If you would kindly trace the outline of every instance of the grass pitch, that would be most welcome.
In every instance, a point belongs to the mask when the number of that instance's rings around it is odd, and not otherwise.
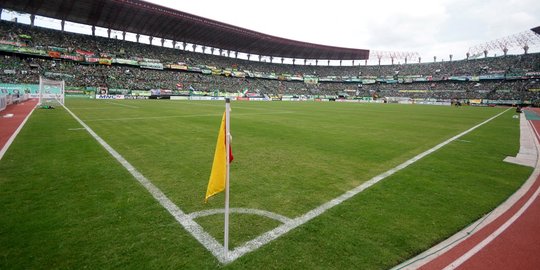
[[[0,163],[0,200],[3,214],[0,219],[0,268],[218,268],[247,269],[260,268],[293,269],[333,268],[384,269],[397,264],[437,243],[493,209],[516,190],[531,173],[532,169],[502,162],[506,156],[515,155],[519,148],[519,122],[508,112],[285,235],[224,267],[170,216],[85,130],[63,109],[36,111]],[[501,112],[502,108],[447,107],[387,104],[307,103],[280,102],[232,102],[231,122],[235,160],[231,165],[231,207],[261,209],[294,218],[336,197],[381,173]],[[214,197],[207,204],[203,203],[224,103],[152,100],[118,101],[67,99],[67,106],[186,213],[223,207],[223,193]],[[231,244],[233,248],[277,226],[277,221],[253,215],[231,214]],[[222,214],[200,218],[195,220],[221,242],[222,236]]]

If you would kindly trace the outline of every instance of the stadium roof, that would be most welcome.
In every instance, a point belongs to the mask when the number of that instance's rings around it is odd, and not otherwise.
[[[2,0],[0,4],[1,8],[73,22],[140,34],[211,47],[234,51],[269,56],[305,59],[354,60],[364,60],[369,58],[369,50],[337,47],[308,43],[272,36],[179,11],[165,7],[141,1],[129,0]]]
[[[540,26],[537,26],[537,27],[530,29],[535,32],[535,33],[540,35]]]

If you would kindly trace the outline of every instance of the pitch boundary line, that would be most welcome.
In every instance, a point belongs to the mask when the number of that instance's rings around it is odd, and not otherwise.
[[[291,221],[263,234],[256,238],[247,242],[243,245],[229,252],[229,258],[227,258],[227,262],[231,262],[244,255],[255,250],[264,245],[276,239],[284,234],[318,216],[330,209],[338,205],[377,183],[389,176],[407,167],[415,162],[445,146],[455,140],[467,134],[481,126],[489,122],[510,110],[508,109],[500,113],[443,142],[428,150],[383,173],[376,176],[364,183],[325,203],[314,209],[309,211],[303,215],[293,219]]]
[[[198,241],[217,258],[220,262],[224,262],[222,250],[222,246],[197,223],[194,221],[175,204],[156,186],[152,183],[133,166],[122,156],[108,144],[87,125],[70,110],[67,107],[63,106],[69,114],[87,130],[91,136],[125,168],[167,211]]]
[[[418,255],[403,262],[395,266],[390,270],[411,269],[418,269],[428,264],[440,256],[464,242],[472,235],[483,229],[497,219],[515,205],[518,200],[524,196],[530,190],[540,173],[540,161],[538,158],[539,141],[535,138],[540,138],[540,134],[538,137],[530,137],[530,142],[534,145],[536,160],[535,165],[535,169],[523,185],[502,203],[493,210],[482,217],[475,221],[465,228],[439,243]],[[526,132],[532,133],[537,131],[532,126],[530,121],[525,120],[525,117],[522,113],[520,120],[520,137],[524,137]],[[514,161],[507,160],[508,158],[503,161],[507,162],[519,164]],[[520,144],[523,144],[523,139],[520,138]],[[524,146],[520,145],[520,152],[522,147]]]
[[[461,137],[498,117],[508,111],[508,109],[433,147],[423,152],[395,167],[387,171],[372,178],[366,182],[323,204],[294,219],[289,219],[285,217],[286,222],[272,230],[266,232],[229,252],[227,258],[223,254],[223,246],[213,237],[204,230],[198,223],[193,220],[191,215],[196,215],[196,212],[189,215],[185,213],[166,196],[158,187],[153,184],[115,150],[100,137],[87,125],[70,110],[67,107],[63,106],[69,114],[88,131],[90,135],[112,155],[140,184],[144,186],[157,201],[196,239],[222,263],[227,264],[237,259],[246,254],[254,251],[266,244],[274,240],[347,200],[384,179],[403,169]]]
[[[520,218],[523,214],[537,198],[540,194],[540,186],[535,191],[533,195],[521,206],[519,210],[515,213],[503,224],[468,251],[456,259],[446,266],[443,270],[452,270],[457,268],[479,252],[486,246],[494,240],[516,221],[516,220]],[[528,186],[524,190],[522,195],[518,198],[513,199],[511,204],[508,208],[512,206],[529,191],[531,187],[537,179],[540,172],[538,169],[538,164],[539,160],[537,159],[536,167],[531,176],[528,180],[532,180],[529,187],[527,183],[522,186]],[[533,140],[536,148],[538,147],[538,140],[540,136],[533,124],[532,126],[531,120],[528,120],[527,123],[534,132],[536,136]],[[522,115],[523,118],[526,117]]]

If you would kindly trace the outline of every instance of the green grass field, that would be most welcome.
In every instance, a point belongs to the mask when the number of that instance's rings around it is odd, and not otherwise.
[[[486,124],[262,247],[247,254],[224,266],[189,233],[102,147],[63,108],[52,110],[36,110],[0,163],[0,269],[60,268],[65,269],[208,269],[219,268],[244,269],[387,269],[436,244],[490,211],[514,192],[531,173],[533,169],[503,162],[505,156],[515,156],[519,148],[519,121],[512,118],[514,112],[510,110]],[[290,218],[298,217],[417,155],[505,110],[501,108],[452,107],[386,104],[263,102],[232,102],[231,122],[235,160],[231,165],[231,207],[265,210]],[[83,121],[186,213],[223,208],[224,194],[218,194],[204,205],[204,198],[224,103],[153,100],[116,101],[68,99],[66,105]],[[278,221],[255,215],[231,214],[231,250],[279,225]],[[222,243],[223,215],[212,215],[195,219],[210,235]]]

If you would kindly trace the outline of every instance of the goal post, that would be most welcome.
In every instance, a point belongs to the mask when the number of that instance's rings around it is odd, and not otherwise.
[[[64,80],[60,81],[48,79],[40,75],[39,84],[39,100],[38,105],[64,105],[65,97],[65,84]]]

